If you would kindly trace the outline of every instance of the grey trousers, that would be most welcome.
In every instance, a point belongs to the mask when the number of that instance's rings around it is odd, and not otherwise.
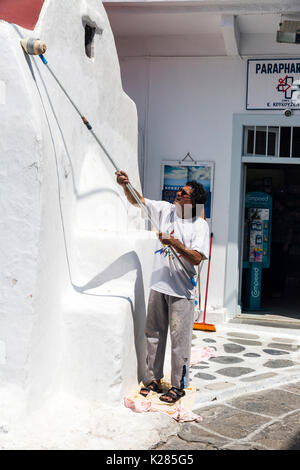
[[[191,349],[191,345],[194,317],[194,299],[179,298],[151,290],[148,303],[148,308],[145,333],[147,341],[147,353],[148,383],[154,380],[160,380],[163,376],[163,369],[168,329],[170,325],[171,353],[171,385],[180,389],[188,387],[189,381],[189,372]]]

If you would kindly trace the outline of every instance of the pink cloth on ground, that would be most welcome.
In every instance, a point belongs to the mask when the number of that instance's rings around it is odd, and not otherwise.
[[[191,406],[186,406],[188,399],[195,391],[190,386],[186,391],[186,395],[174,404],[168,404],[159,400],[158,395],[154,392],[150,392],[146,399],[139,394],[139,390],[134,393],[132,397],[124,397],[124,406],[137,413],[148,412],[160,412],[171,417],[180,423],[193,421],[198,422],[202,421],[202,417],[192,412],[191,408],[193,403],[189,404]],[[194,347],[191,351],[191,366],[202,360],[206,360],[217,356],[215,349],[212,348],[206,347]]]
[[[145,412],[160,412],[166,414],[174,419],[178,422],[183,423],[181,422],[194,421],[198,422],[202,421],[202,417],[194,413],[190,410],[185,408],[182,403],[176,403],[171,405],[161,402],[161,405],[157,405],[153,404],[150,400],[148,401],[145,399],[140,400],[132,398],[125,397],[124,402],[125,406],[133,411],[138,413]]]
[[[216,356],[217,355],[216,350],[210,347],[205,346],[203,347],[193,347],[191,350],[191,357],[190,364],[191,366],[197,363],[201,360],[207,360]]]

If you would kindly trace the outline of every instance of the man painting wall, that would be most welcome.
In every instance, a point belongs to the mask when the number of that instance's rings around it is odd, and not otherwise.
[[[184,389],[189,385],[189,372],[191,345],[194,317],[194,290],[191,283],[170,251],[170,246],[176,251],[187,269],[192,275],[196,274],[195,266],[199,265],[201,261],[208,258],[209,248],[209,225],[201,216],[197,217],[197,205],[203,206],[207,199],[207,194],[202,185],[194,181],[188,181],[177,193],[173,204],[165,201],[155,201],[147,199],[137,193],[140,199],[149,211],[159,227],[158,239],[158,248],[155,252],[154,264],[150,284],[151,291],[149,296],[147,317],[145,333],[147,340],[147,378],[140,392],[145,397],[152,391],[162,394],[161,381],[163,374],[163,369],[168,328],[170,328],[171,346],[171,388],[165,393],[161,395],[160,400],[172,404],[185,395]],[[127,187],[129,180],[128,176],[123,170],[116,172],[118,184],[122,186],[126,197],[131,204],[136,205],[136,201]]]

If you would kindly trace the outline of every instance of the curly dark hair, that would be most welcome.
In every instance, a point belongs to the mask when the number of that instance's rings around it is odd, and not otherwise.
[[[202,184],[194,180],[193,180],[186,183],[186,186],[189,186],[193,188],[193,193],[192,191],[191,197],[193,204],[205,204],[208,198],[208,193],[204,188]]]

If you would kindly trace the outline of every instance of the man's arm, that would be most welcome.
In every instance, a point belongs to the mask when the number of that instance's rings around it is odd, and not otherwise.
[[[194,250],[188,249],[177,239],[173,237],[168,234],[160,232],[159,234],[159,238],[162,243],[166,245],[171,245],[185,260],[194,265],[199,265],[203,257],[198,251]]]
[[[122,170],[119,170],[121,171],[115,173],[117,176],[117,183],[122,186],[126,197],[129,202],[133,205],[138,205],[137,201],[135,199],[129,190],[127,186],[128,182],[129,184],[129,179],[127,174]],[[145,204],[145,200],[144,200],[143,196],[140,195],[137,190],[134,189],[137,195],[143,204]]]

